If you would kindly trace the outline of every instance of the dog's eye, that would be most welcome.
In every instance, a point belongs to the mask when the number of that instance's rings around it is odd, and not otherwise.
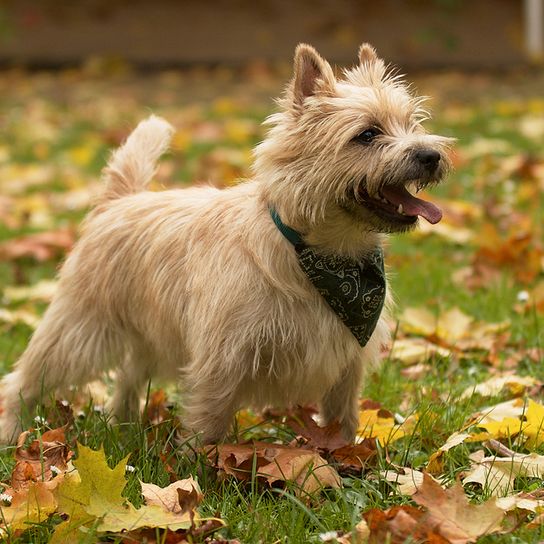
[[[375,138],[381,134],[380,130],[374,127],[367,129],[354,138],[354,141],[367,144],[372,142]]]

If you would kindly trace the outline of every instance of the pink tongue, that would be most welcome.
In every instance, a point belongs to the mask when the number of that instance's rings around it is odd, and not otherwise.
[[[442,217],[442,210],[435,205],[414,196],[403,186],[384,186],[381,190],[382,195],[390,202],[396,206],[402,204],[404,214],[411,216],[423,216],[429,223],[434,224],[438,223]]]

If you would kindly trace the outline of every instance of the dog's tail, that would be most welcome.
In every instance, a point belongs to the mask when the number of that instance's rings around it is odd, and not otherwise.
[[[161,155],[168,150],[174,131],[173,127],[165,120],[152,114],[150,117],[140,123],[121,147],[114,151],[102,174],[105,188],[97,204],[103,204],[108,201],[139,192],[144,190],[156,172],[157,162]]]

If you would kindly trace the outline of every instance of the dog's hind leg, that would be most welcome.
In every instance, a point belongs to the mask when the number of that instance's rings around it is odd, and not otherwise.
[[[54,299],[33,336],[27,348],[15,365],[13,371],[4,377],[0,384],[0,441],[7,442],[15,440],[21,428],[19,416],[23,404],[31,413],[43,397],[56,390],[84,384],[98,377],[114,358],[119,357],[121,349],[117,337],[109,327],[80,302],[65,294]]]
[[[142,340],[133,339],[130,346],[128,346],[122,363],[119,367],[115,381],[115,389],[113,398],[111,404],[111,409],[113,413],[119,421],[130,421],[137,417],[139,413],[141,396],[145,386],[153,376],[155,368],[155,357]]]

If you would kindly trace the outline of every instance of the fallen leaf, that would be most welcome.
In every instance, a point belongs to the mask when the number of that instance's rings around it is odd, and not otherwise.
[[[363,518],[367,524],[369,534],[368,539],[368,544],[403,544],[410,541],[423,542],[433,544],[449,544],[449,541],[442,537],[434,531],[432,527],[428,527],[425,523],[426,513],[422,510],[409,505],[391,507],[384,511],[377,509],[373,509],[363,514]]]
[[[426,469],[431,474],[440,474],[443,470],[443,459],[444,453],[448,451],[452,448],[464,442],[471,437],[470,433],[455,432],[447,439],[446,443],[430,456]]]
[[[39,261],[45,261],[65,254],[72,246],[75,239],[74,234],[71,230],[63,229],[59,229],[61,230],[32,234],[9,240],[0,243],[0,260],[10,261],[24,257],[31,257]]]
[[[364,439],[361,443],[355,444],[349,444],[337,449],[333,450],[331,454],[336,463],[340,465],[339,469],[355,471],[360,471],[367,467],[369,463],[377,454],[377,447],[375,439]]]
[[[193,510],[200,504],[203,496],[197,482],[191,477],[183,480],[179,480],[171,484],[165,488],[161,488],[154,484],[141,482],[142,494],[147,505],[156,505],[162,507],[165,511],[180,514]]]
[[[8,286],[4,288],[4,297],[10,302],[18,302],[30,300],[37,301],[50,302],[57,289],[57,281],[49,280],[41,280],[32,286]]]
[[[406,467],[398,467],[398,471],[389,470],[380,472],[380,475],[388,481],[399,485],[397,488],[402,495],[412,496],[423,483],[424,472],[423,472]]]
[[[451,351],[430,342],[422,338],[403,338],[401,339],[396,339],[392,347],[390,354],[391,359],[399,361],[408,366],[427,361],[436,355],[443,357],[447,357],[451,355]]]
[[[382,409],[371,409],[369,410],[363,410],[359,415],[359,427],[357,433],[358,438],[361,440],[368,438],[376,438],[382,446],[393,442],[402,438],[413,431],[415,424],[415,417],[407,418],[402,425],[396,424],[393,414]]]
[[[316,421],[312,417],[316,412],[310,408],[300,408],[290,414],[286,421],[286,425],[290,427],[298,434],[307,440],[307,446],[322,450],[331,451],[346,446],[348,442],[343,438],[340,423],[336,421],[324,426],[319,426]]]
[[[15,490],[19,490],[30,485],[30,483],[40,481],[45,482],[51,480],[54,476],[66,471],[68,461],[72,457],[72,453],[66,442],[63,428],[46,431],[39,439],[34,440],[25,448],[25,443],[30,433],[25,431],[19,436],[15,453],[16,464],[13,470],[11,480],[11,487]]]
[[[501,530],[501,523],[505,513],[495,505],[495,501],[492,499],[477,505],[470,504],[461,484],[457,483],[449,489],[444,489],[426,473],[422,484],[412,498],[418,504],[427,508],[426,523],[440,534],[447,541],[453,544],[462,544],[474,542],[481,536],[491,534]]]
[[[0,308],[0,321],[11,325],[23,324],[33,329],[37,327],[41,320],[39,316],[32,312],[27,310],[22,309],[14,310],[9,310],[4,308]]]
[[[460,398],[463,399],[472,397],[475,393],[481,396],[497,396],[505,389],[515,396],[521,396],[528,388],[536,386],[539,382],[535,378],[528,376],[519,376],[511,374],[509,375],[497,375],[492,377],[484,382],[467,388],[462,394]]]
[[[470,482],[479,484],[495,496],[503,495],[514,489],[514,482],[516,477],[544,478],[544,456],[535,453],[527,454],[517,454],[507,457],[490,456],[486,457],[482,449],[470,455],[471,463],[471,468],[463,480],[463,485]]]
[[[60,511],[68,515],[69,519],[56,526],[52,542],[57,543],[78,542],[79,527],[98,522],[97,529],[101,531],[116,532],[126,530],[133,530],[143,527],[169,528],[173,530],[189,528],[192,524],[193,512],[178,514],[164,510],[161,506],[145,505],[137,509],[121,495],[125,487],[126,458],[112,469],[108,466],[103,450],[95,451],[78,444],[78,459],[74,461],[76,472],[66,474],[57,491]]]
[[[286,446],[261,442],[256,442],[248,444],[223,444],[208,447],[208,457],[220,470],[241,480],[249,480],[254,472],[256,476],[271,485],[277,482],[292,482],[296,484],[301,492],[311,494],[325,487],[340,487],[341,483],[339,475],[317,452]]]
[[[7,506],[0,505],[0,538],[2,535],[2,531],[8,529],[11,531],[24,530],[30,527],[31,524],[39,523],[47,519],[57,508],[57,501],[53,493],[47,484],[43,482],[31,482],[27,485],[18,491],[13,492],[11,504]]]

